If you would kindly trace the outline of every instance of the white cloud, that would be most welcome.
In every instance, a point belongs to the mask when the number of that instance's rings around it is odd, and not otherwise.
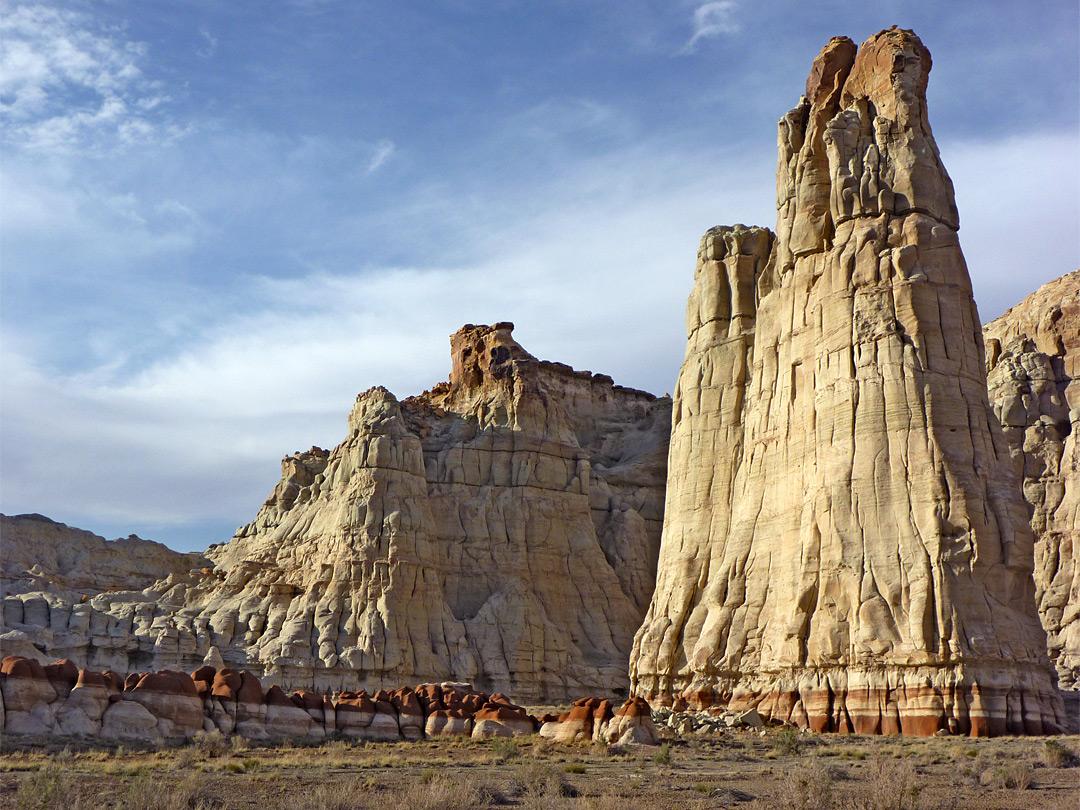
[[[59,373],[37,359],[29,337],[7,332],[0,344],[4,373],[2,388],[4,497],[8,511],[38,511],[71,523],[92,526],[107,521],[131,529],[213,519],[232,526],[249,520],[273,485],[281,455],[316,444],[331,447],[344,437],[345,417],[357,392],[380,383],[404,398],[448,377],[448,335],[467,322],[515,321],[517,338],[534,355],[613,375],[617,382],[663,393],[672,388],[683,349],[683,312],[692,277],[697,240],[707,227],[730,218],[723,210],[767,213],[771,207],[766,156],[763,189],[738,162],[728,168],[722,188],[696,168],[718,160],[714,152],[693,157],[643,147],[583,165],[544,188],[520,189],[486,203],[499,211],[476,241],[482,248],[465,264],[442,266],[439,241],[418,242],[414,267],[365,267],[347,275],[313,271],[298,278],[250,278],[242,293],[248,313],[220,313],[208,320],[192,310],[175,349],[134,373],[124,359],[125,343],[104,347],[101,365],[73,373]],[[165,301],[144,313],[147,319],[161,318],[170,306],[193,308],[194,296]],[[184,207],[165,200],[161,212],[182,219]],[[204,535],[191,543],[195,547],[226,538]],[[402,219],[422,217],[424,213],[401,211]],[[458,201],[444,198],[441,205],[452,210]],[[529,212],[517,197],[532,199]]]
[[[146,78],[138,65],[146,52],[145,44],[126,40],[113,30],[96,30],[92,19],[87,15],[36,5],[19,5],[0,16],[0,35],[4,43],[0,56],[0,111],[4,119],[3,136],[6,143],[29,149],[54,152],[69,147],[84,149],[124,147],[137,143],[176,139],[182,131],[167,122],[151,120],[147,115],[165,100],[160,85]]]
[[[733,0],[713,0],[697,7],[694,12],[692,20],[693,32],[691,37],[683,48],[681,53],[691,53],[701,40],[715,38],[725,34],[733,34],[738,32],[741,28],[739,24],[733,17],[739,5]]]

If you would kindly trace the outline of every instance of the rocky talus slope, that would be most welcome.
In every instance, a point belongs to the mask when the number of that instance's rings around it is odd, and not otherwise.
[[[1035,584],[1040,616],[1048,637],[1049,652],[1056,665],[1062,688],[1080,689],[1080,450],[1076,439],[1080,430],[1080,270],[1048,283],[984,328],[990,400],[1007,439],[1018,473],[1022,476],[1024,496],[1031,508],[1031,523],[1035,536]]]
[[[1032,571],[1033,537],[1009,449],[988,402],[981,329],[960,244],[952,185],[938,155],[925,110],[930,54],[914,33],[891,28],[858,47],[846,38],[833,38],[814,62],[803,99],[779,124],[777,234],[741,226],[713,229],[702,240],[688,312],[688,345],[675,396],[666,511],[656,591],[631,655],[633,692],[683,708],[724,704],[821,730],[917,734],[1037,733],[1059,729],[1063,714],[1036,609]]]
[[[382,387],[360,394],[348,419],[348,436],[331,451],[315,449],[285,458],[282,478],[255,518],[229,542],[207,551],[214,567],[177,573],[137,591],[100,592],[73,606],[70,593],[18,594],[4,598],[4,639],[28,638],[53,658],[65,657],[84,667],[125,672],[150,669],[190,670],[203,663],[249,669],[272,684],[329,691],[451,679],[533,700],[557,700],[589,693],[627,693],[626,660],[653,588],[662,517],[671,400],[614,385],[610,378],[535,359],[512,338],[512,324],[464,327],[451,338],[451,380],[401,403]]]

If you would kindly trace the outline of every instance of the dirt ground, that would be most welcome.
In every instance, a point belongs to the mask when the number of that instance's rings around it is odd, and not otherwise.
[[[157,749],[7,738],[0,753],[0,808],[158,810],[297,808],[301,810],[443,810],[496,807],[625,809],[730,808],[773,810],[936,810],[940,808],[1000,810],[1080,809],[1080,738],[922,739],[800,734],[771,729],[669,739],[660,747],[623,747],[598,744],[552,744],[538,737],[482,741],[454,739],[392,744],[367,744],[337,740],[309,746],[266,746],[212,736],[186,744]]]

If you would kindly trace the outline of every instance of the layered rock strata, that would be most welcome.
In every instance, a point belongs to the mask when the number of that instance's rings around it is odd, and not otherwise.
[[[658,745],[660,740],[659,734],[653,722],[651,708],[643,698],[632,698],[617,708],[610,700],[597,697],[577,699],[568,711],[560,714],[549,714],[540,718],[539,735],[557,742],[604,742],[623,745],[630,744]]]
[[[980,325],[957,233],[959,222],[950,181],[939,158],[925,111],[930,54],[914,34],[893,28],[857,47],[847,38],[834,38],[815,60],[802,102],[780,121],[777,234],[741,226],[711,230],[702,241],[688,313],[688,347],[675,395],[666,513],[656,592],[630,658],[633,691],[682,708],[721,704],[822,731],[989,734],[1055,732],[1063,714],[1035,607],[1031,532],[1007,445],[988,404]]]
[[[1049,653],[1056,666],[1062,688],[1080,689],[1080,450],[1076,439],[1080,430],[1080,270],[1051,282],[983,328],[990,399],[1009,446],[1031,513],[1031,525],[1035,534],[1034,577],[1040,617],[1048,637]]]
[[[203,663],[248,670],[284,688],[375,691],[389,684],[452,679],[537,700],[561,700],[580,693],[627,694],[626,660],[653,588],[662,517],[671,400],[614,385],[610,378],[535,359],[513,339],[511,323],[464,327],[451,338],[451,380],[401,403],[382,387],[360,394],[348,419],[348,437],[332,451],[314,449],[285,458],[281,480],[255,518],[228,543],[208,550],[214,569],[177,572],[136,592],[99,592],[73,605],[70,593],[18,594],[5,597],[4,629],[20,633],[47,655],[67,657],[83,667],[114,670],[191,669]]]

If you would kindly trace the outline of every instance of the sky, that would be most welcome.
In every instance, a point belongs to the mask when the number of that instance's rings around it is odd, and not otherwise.
[[[281,456],[315,445],[331,448],[345,438],[345,419],[357,393],[381,383],[403,399],[448,378],[450,334],[463,324],[513,320],[517,339],[532,355],[611,375],[617,382],[661,394],[672,391],[685,344],[684,313],[700,234],[716,224],[775,225],[776,121],[799,101],[812,60],[832,35],[861,41],[894,23],[917,32],[934,56],[927,103],[937,142],[956,189],[963,244],[983,320],[995,317],[1046,281],[1080,267],[1080,15],[1076,0],[951,2],[607,1],[426,0],[422,2],[122,0],[44,4],[1,1],[0,22],[0,512],[37,512],[110,538],[134,533],[185,550],[203,549],[250,521],[279,478]]]

